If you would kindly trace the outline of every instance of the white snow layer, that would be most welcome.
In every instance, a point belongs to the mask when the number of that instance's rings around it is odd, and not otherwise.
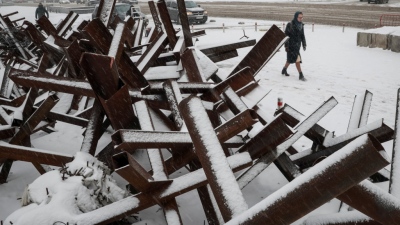
[[[79,220],[78,215],[94,210],[113,202],[123,199],[128,194],[116,185],[114,180],[110,177],[108,168],[101,162],[87,153],[77,152],[73,161],[67,164],[65,168],[48,172],[39,177],[32,183],[27,188],[24,194],[23,203],[29,204],[14,212],[6,219],[4,224],[23,225],[29,224],[34,225],[53,224],[58,221],[65,223],[76,224]]]

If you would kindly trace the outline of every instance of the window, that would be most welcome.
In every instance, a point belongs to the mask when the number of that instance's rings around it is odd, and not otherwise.
[[[171,2],[171,7],[173,8],[177,8],[177,3],[175,2]]]
[[[185,1],[185,4],[186,8],[194,8],[198,7],[195,2],[191,1]]]

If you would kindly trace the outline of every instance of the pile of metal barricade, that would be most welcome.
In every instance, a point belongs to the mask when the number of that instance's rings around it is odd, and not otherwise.
[[[168,224],[182,223],[175,197],[197,189],[209,224],[290,224],[332,199],[336,198],[367,216],[350,216],[338,223],[322,216],[317,220],[306,220],[305,224],[400,224],[400,193],[395,192],[400,177],[393,176],[398,166],[395,153],[399,150],[398,143],[394,140],[392,163],[392,173],[384,169],[390,162],[381,144],[396,137],[397,133],[381,120],[367,124],[372,95],[369,91],[356,97],[347,133],[337,137],[317,123],[338,103],[333,96],[307,117],[287,104],[273,115],[268,115],[257,104],[269,93],[254,78],[263,67],[288,39],[277,26],[272,26],[259,41],[247,40],[223,44],[210,44],[205,48],[197,48],[194,43],[198,36],[205,35],[204,31],[191,32],[183,0],[178,0],[182,29],[174,30],[164,1],[148,1],[154,24],[145,39],[143,21],[128,18],[123,21],[111,14],[116,1],[102,0],[95,20],[85,21],[71,29],[79,14],[72,12],[56,27],[44,16],[34,24],[25,20],[21,25],[9,19],[10,15],[0,15],[1,32],[14,42],[12,46],[0,46],[0,60],[6,69],[2,77],[0,105],[0,139],[6,142],[0,144],[1,183],[5,183],[14,160],[31,162],[42,175],[52,166],[61,166],[71,161],[74,156],[32,148],[29,136],[37,132],[52,133],[57,121],[87,128],[80,151],[94,155],[126,180],[136,192],[125,199],[88,213],[87,217],[95,215],[89,224],[108,224],[157,204],[163,208]],[[252,207],[248,207],[241,190],[273,162],[290,183]],[[238,56],[237,48],[253,46],[247,54],[226,77],[218,76],[216,62]],[[146,170],[134,156],[137,149],[147,149],[151,170]],[[110,125],[114,131],[111,142],[103,149],[97,149],[99,139]],[[71,94],[71,99],[62,112],[52,110],[59,100],[57,93]],[[310,150],[298,152],[293,146],[303,136],[314,142]],[[391,180],[389,193],[377,188],[373,182]],[[170,180],[169,175],[184,167],[190,171],[186,174]],[[165,159],[161,151],[169,150],[171,157]],[[155,121],[162,124],[163,129],[159,129]],[[14,117],[10,120],[7,116],[12,113]],[[242,171],[238,177],[233,174]]]

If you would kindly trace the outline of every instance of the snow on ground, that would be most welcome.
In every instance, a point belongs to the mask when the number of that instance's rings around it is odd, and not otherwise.
[[[298,74],[293,64],[288,69],[289,77],[282,76],[281,71],[286,59],[286,53],[282,50],[278,52],[256,77],[264,88],[272,90],[260,104],[263,109],[272,114],[276,108],[278,97],[305,115],[312,113],[315,109],[332,96],[338,100],[339,104],[318,123],[338,136],[345,133],[355,95],[363,93],[367,89],[374,94],[368,123],[383,118],[387,126],[394,127],[397,90],[400,86],[400,54],[376,48],[364,48],[356,46],[356,36],[360,29],[346,27],[342,33],[342,27],[326,26],[316,24],[313,33],[310,25],[306,25],[305,30],[307,42],[307,51],[301,51],[303,62],[302,66],[303,72],[308,81],[304,82],[298,80]],[[210,18],[216,22],[208,22],[204,25],[194,26],[194,29],[206,28],[207,35],[198,38],[197,45],[240,40],[243,35],[243,30],[237,26],[239,21],[245,22],[245,34],[250,38],[259,39],[265,32],[266,27],[274,22],[268,21],[221,18]],[[20,206],[19,200],[26,186],[40,175],[30,163],[16,162],[12,168],[8,183],[0,185],[0,220],[3,220]],[[55,128],[59,131],[48,135],[37,134],[33,136],[33,145],[38,148],[60,152],[74,153],[79,150],[82,139],[82,128],[58,122]],[[247,204],[251,207],[287,183],[276,167],[272,165],[250,184],[242,190]],[[177,200],[184,224],[203,224],[205,217],[196,191],[192,191],[178,197]],[[165,224],[161,207],[155,206],[138,213],[143,221],[137,224]],[[239,57],[217,63],[219,70],[218,74],[228,74],[251,48],[239,49]],[[34,7],[0,7],[0,14],[4,14],[18,10],[20,14],[12,18],[26,17],[29,21],[34,21]],[[333,200],[309,214],[335,213],[339,210],[339,200]],[[310,147],[311,143],[304,139],[300,139],[294,146],[301,151]],[[65,14],[50,13],[50,20],[55,23],[64,18]],[[100,140],[99,149],[103,148],[110,139],[110,130]],[[386,150],[391,156],[392,141],[383,144]],[[126,183],[114,173],[115,178],[122,188]],[[172,179],[187,172],[183,169],[173,174]],[[76,24],[83,19],[90,19],[90,13],[79,17]],[[255,22],[259,23],[259,28],[264,31],[255,31],[253,26]],[[225,32],[214,27],[222,26],[223,22],[227,28]],[[387,191],[387,183],[379,184]],[[305,219],[301,219],[294,224],[299,224]],[[282,26],[281,21],[277,25]]]

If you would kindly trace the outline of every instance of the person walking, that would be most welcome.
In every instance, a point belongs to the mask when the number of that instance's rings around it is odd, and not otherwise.
[[[39,4],[36,10],[35,14],[36,20],[41,18],[42,16],[46,14],[47,19],[49,16],[48,11],[46,10],[42,4],[43,3],[39,3]]]
[[[297,11],[294,15],[294,17],[292,21],[288,23],[285,30],[285,34],[290,38],[285,44],[285,49],[287,53],[287,60],[282,71],[282,75],[289,76],[287,72],[287,68],[288,68],[290,64],[295,63],[297,69],[299,73],[299,79],[302,81],[306,81],[301,69],[300,63],[302,63],[300,52],[301,45],[303,46],[303,50],[306,51],[306,41],[304,33],[304,24],[302,23],[303,17],[303,12]]]

